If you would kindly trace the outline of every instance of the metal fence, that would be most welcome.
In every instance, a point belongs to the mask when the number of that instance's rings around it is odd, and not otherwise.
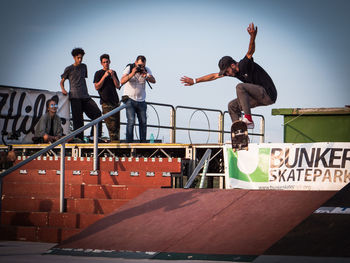
[[[214,109],[186,106],[174,106],[170,104],[147,102],[148,107],[147,110],[147,126],[148,134],[149,136],[152,132],[156,141],[166,143],[186,143],[193,144],[194,133],[197,131],[200,143],[218,143],[220,144],[225,142],[225,135],[230,135],[231,120],[227,111],[222,111],[218,109]],[[253,130],[249,130],[249,135],[252,137],[257,137],[260,143],[265,142],[265,120],[263,115],[252,114],[257,128]],[[127,124],[124,116],[121,116],[121,133]],[[135,128],[135,138],[138,139],[138,125],[136,121]],[[202,114],[198,121],[195,120],[196,114]],[[213,133],[215,135],[214,140],[210,137]],[[230,139],[230,136],[226,136],[226,141]],[[96,96],[91,96],[95,98],[100,98]],[[86,122],[90,122],[90,120],[85,120]]]

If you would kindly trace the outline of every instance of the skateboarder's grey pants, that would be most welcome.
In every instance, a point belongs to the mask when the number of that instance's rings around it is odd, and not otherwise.
[[[237,99],[230,101],[228,105],[228,109],[232,122],[238,120],[241,116],[242,110],[246,114],[251,114],[251,108],[273,104],[273,102],[266,92],[264,88],[258,85],[247,83],[239,83],[236,87]]]

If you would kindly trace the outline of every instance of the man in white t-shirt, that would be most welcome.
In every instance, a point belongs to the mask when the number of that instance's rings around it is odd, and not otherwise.
[[[147,114],[146,116],[147,105],[145,101],[146,95],[146,81],[151,83],[155,83],[156,81],[152,74],[151,70],[146,66],[146,58],[140,55],[136,59],[135,63],[128,65],[125,69],[121,81],[121,85],[125,84],[124,89],[124,96],[128,96],[130,98],[127,102],[126,115],[127,119],[126,138],[127,143],[133,143],[133,131],[135,123],[135,115],[137,115],[139,126],[140,142],[146,142],[147,124]]]

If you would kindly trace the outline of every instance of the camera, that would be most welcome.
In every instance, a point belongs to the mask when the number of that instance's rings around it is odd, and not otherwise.
[[[145,68],[141,66],[137,66],[136,69],[136,73],[144,73],[145,72]]]

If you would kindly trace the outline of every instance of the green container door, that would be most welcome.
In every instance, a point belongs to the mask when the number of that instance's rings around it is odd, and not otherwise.
[[[301,143],[324,142],[350,142],[350,110],[349,106],[344,108],[332,108],[310,109],[272,109],[272,115],[284,115],[284,143]]]

